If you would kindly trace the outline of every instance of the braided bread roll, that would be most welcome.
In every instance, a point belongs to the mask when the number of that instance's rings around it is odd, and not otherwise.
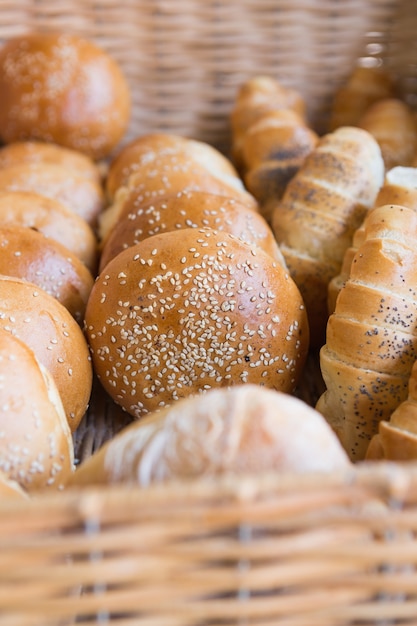
[[[417,169],[398,166],[386,172],[385,181],[378,194],[375,203],[375,207],[386,205],[399,205],[411,208],[417,212]],[[345,253],[340,273],[331,280],[328,287],[328,310],[329,314],[333,313],[335,309],[337,296],[348,278],[353,258],[358,248],[364,242],[364,225],[363,222],[355,232],[352,241],[352,245],[348,247]]]
[[[369,213],[364,224],[364,240],[354,257],[349,278],[338,296],[335,311],[328,319],[326,341],[320,352],[320,365],[326,389],[315,408],[324,415],[334,429],[352,461],[363,460],[370,440],[377,433],[379,421],[388,419],[397,406],[407,397],[407,388],[412,366],[417,357],[417,213],[411,209],[397,205],[377,207]]]
[[[324,136],[289,183],[282,199],[274,208],[272,219],[272,227],[292,277],[301,291],[309,318],[312,345],[321,346],[324,342],[328,314],[327,303],[327,291],[329,282],[340,271],[345,251],[351,243],[353,235],[368,211],[374,204],[376,196],[383,182],[384,166],[379,146],[374,138],[366,131],[353,127],[344,127]]]

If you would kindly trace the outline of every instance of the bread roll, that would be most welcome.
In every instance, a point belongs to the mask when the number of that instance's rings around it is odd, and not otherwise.
[[[184,152],[190,157],[196,160],[204,167],[217,177],[223,178],[227,184],[241,188],[237,172],[231,162],[215,148],[204,142],[169,133],[150,133],[138,137],[122,148],[110,163],[106,180],[106,191],[109,199],[113,200],[118,189],[127,186],[130,176],[141,170],[142,166],[155,160],[158,156],[162,157]]]
[[[11,499],[17,500],[28,499],[28,495],[26,491],[21,487],[19,483],[14,480],[9,479],[4,472],[0,471],[0,502]]]
[[[298,172],[289,183],[282,199],[273,210],[272,227],[290,272],[301,292],[308,313],[312,345],[321,346],[325,339],[325,330],[328,314],[327,294],[329,281],[339,273],[345,252],[351,243],[354,232],[374,203],[377,194],[383,182],[384,166],[379,146],[374,138],[366,131],[352,127],[344,127],[322,137],[316,147],[305,160]]]
[[[123,138],[129,122],[131,104],[129,86],[117,62],[93,42],[73,34],[39,32],[25,34],[9,39],[0,50],[0,92],[2,96],[0,111],[0,136],[4,143],[26,140],[38,140],[55,143],[81,152],[96,160],[107,157]]]
[[[397,166],[410,166],[417,148],[417,127],[412,110],[406,103],[399,99],[391,98],[378,101],[368,108],[360,119],[358,125],[372,134],[380,146],[386,169],[391,169]]]
[[[0,275],[0,329],[6,330],[26,343],[33,351],[38,359],[51,374],[59,391],[67,418],[72,432],[76,429],[87,408],[91,392],[92,382],[92,367],[87,343],[81,328],[65,307],[39,287],[24,280]]]
[[[22,164],[0,169],[0,192],[21,191],[34,192],[56,200],[84,219],[89,225],[95,227],[98,217],[104,206],[104,198],[103,191],[100,185],[79,175],[73,171],[69,171],[61,165],[49,163],[22,163]]]
[[[262,216],[234,198],[198,191],[185,191],[174,195],[156,199],[149,203],[137,208],[134,199],[131,203],[130,210],[126,202],[123,213],[125,217],[121,217],[110,233],[102,249],[99,267],[100,271],[121,251],[155,234],[191,227],[195,228],[210,227],[220,231],[228,232],[248,243],[259,246],[279,262],[285,266],[283,258],[271,229]]]
[[[399,205],[411,208],[417,212],[417,169],[398,166],[386,172],[384,183],[377,195],[374,206],[376,207],[383,206],[395,206]],[[337,297],[339,293],[349,276],[353,258],[358,248],[364,242],[364,223],[362,223],[355,232],[352,239],[352,244],[346,249],[343,260],[340,272],[332,278],[328,286],[328,310],[329,314],[333,313],[335,309]],[[384,219],[391,219],[395,220],[395,215],[389,216],[386,214]],[[368,213],[368,229],[370,224],[370,218]]]
[[[244,181],[247,189],[259,202],[262,214],[270,223],[272,208],[276,202],[280,200],[288,183],[298,170],[306,157],[316,146],[318,139],[317,134],[310,128],[302,117],[291,109],[282,109],[266,114],[248,128],[241,141],[241,148],[244,167]]]
[[[238,383],[256,383],[284,391],[294,391],[301,374],[309,345],[308,325],[303,302],[295,284],[283,267],[262,250],[246,243],[227,233],[220,233],[214,230],[189,228],[153,236],[118,254],[99,275],[91,292],[86,311],[86,332],[96,373],[109,395],[129,413],[137,418],[195,392]]]
[[[205,398],[196,394],[128,426],[80,466],[71,479],[71,485],[126,483],[139,484],[143,486],[168,480],[197,478],[227,474],[255,474],[260,472],[277,471],[297,473],[338,471],[350,466],[347,457],[335,435],[320,414],[299,399],[283,393],[254,385],[246,384],[231,388],[211,389]]]
[[[27,227],[12,224],[7,226],[0,225],[0,274],[26,279],[44,290],[65,306],[78,323],[82,324],[86,305],[94,280],[93,276],[84,264],[66,248],[57,242]]]
[[[250,78],[241,84],[237,93],[230,116],[230,121],[232,137],[232,159],[241,174],[246,171],[245,157],[243,153],[243,142],[248,129],[265,115],[283,110],[292,110],[302,118],[305,118],[306,110],[306,105],[300,93],[296,90],[286,86],[271,76],[259,75]]]
[[[92,229],[85,220],[62,204],[57,200],[32,192],[24,192],[13,191],[9,192],[0,192],[0,226],[18,225],[30,228],[61,244],[84,263],[91,273],[96,274],[98,253],[96,237]]]
[[[83,153],[56,144],[37,141],[31,141],[16,141],[0,148],[0,168],[4,168],[25,163],[49,163],[65,167],[68,171],[72,171],[96,183],[101,184],[101,169],[93,160]]]
[[[326,390],[319,399],[316,407],[326,418],[333,427],[352,460],[363,460],[371,438],[377,433],[379,421],[387,419],[407,395],[407,387],[412,366],[417,357],[417,213],[411,209],[398,206],[384,206],[373,209],[364,221],[364,240],[354,256],[349,277],[338,296],[334,313],[328,319],[325,344],[320,351],[320,364]]]
[[[252,209],[258,210],[258,204],[255,199],[244,187],[238,175],[232,176],[219,166],[217,150],[213,159],[211,157],[213,149],[201,142],[195,150],[187,149],[169,149],[147,152],[139,167],[129,177],[125,186],[118,189],[113,202],[100,216],[99,233],[100,240],[104,243],[114,225],[131,210],[132,204],[136,207],[147,204],[155,199],[190,191],[201,191],[235,198]]]
[[[0,329],[0,469],[8,478],[17,482],[29,493],[50,487],[57,489],[63,488],[74,468],[74,455],[71,434],[59,394],[51,375],[37,360],[31,349],[23,342],[9,332]]]
[[[331,107],[329,130],[331,131],[343,126],[356,126],[362,116],[369,107],[379,100],[392,97],[395,92],[395,85],[387,69],[379,66],[357,66],[346,80],[336,91]]]

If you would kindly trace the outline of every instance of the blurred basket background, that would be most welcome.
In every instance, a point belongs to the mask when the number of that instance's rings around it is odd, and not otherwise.
[[[296,477],[292,475],[232,478],[147,488],[107,488],[40,496],[32,502],[0,502],[0,626],[62,626],[72,624],[110,624],[114,626],[380,626],[417,624],[417,465],[359,464],[345,475]],[[206,141],[228,153],[229,144],[229,113],[238,87],[246,78],[259,74],[268,74],[299,90],[306,100],[310,121],[319,132],[324,132],[333,95],[357,64],[384,63],[399,80],[405,100],[417,110],[417,1],[367,0],[131,0],[59,1],[0,0],[0,41],[31,30],[64,30],[92,38],[116,58],[127,76],[133,97],[133,116],[125,142],[147,131],[173,132]],[[76,435],[77,457],[84,458],[122,427],[126,417],[109,405],[105,397],[95,390],[91,411]]]

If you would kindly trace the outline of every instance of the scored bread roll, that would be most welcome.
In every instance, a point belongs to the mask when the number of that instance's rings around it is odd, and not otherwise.
[[[189,397],[127,426],[110,441],[77,468],[70,480],[70,486],[121,483],[146,485],[169,480],[208,477],[229,473],[238,474],[279,471],[297,473],[338,471],[348,468],[349,461],[337,438],[320,414],[298,398],[256,385],[247,384],[228,388],[210,390],[204,399],[200,394]]]
[[[273,211],[272,227],[290,273],[300,290],[308,313],[312,343],[317,347],[323,345],[328,314],[328,284],[340,271],[345,252],[351,243],[354,232],[362,222],[365,215],[374,204],[376,196],[383,182],[384,166],[379,146],[373,136],[365,130],[353,127],[342,127],[322,137],[314,150],[306,158],[298,171],[288,184],[281,201],[277,203]]]
[[[56,241],[64,246],[80,259],[93,274],[96,272],[98,254],[96,237],[92,229],[85,220],[57,200],[33,192],[19,191],[12,191],[8,192],[0,192],[0,225],[5,226],[14,224],[30,228]]]
[[[0,136],[4,143],[30,139],[46,141],[77,150],[97,160],[108,156],[121,140],[126,132],[130,117],[131,101],[129,86],[117,62],[104,50],[91,41],[73,34],[33,32],[10,38],[0,49],[0,92],[3,96],[0,111]]]
[[[399,205],[411,208],[417,212],[417,168],[397,166],[386,172],[384,183],[377,195],[374,205],[374,208],[381,206],[393,206],[394,208]],[[355,231],[352,240],[352,244],[346,249],[341,268],[340,273],[332,278],[328,286],[328,310],[329,314],[333,313],[335,309],[338,294],[348,278],[350,273],[351,263],[358,248],[363,242],[365,237],[364,226],[364,221]],[[369,213],[366,217],[369,226]],[[396,216],[391,216],[394,220]]]
[[[85,327],[95,370],[102,384],[113,400],[136,418],[197,391],[244,382],[252,382],[285,391],[294,391],[301,374],[309,345],[308,325],[303,302],[296,285],[282,266],[260,248],[248,244],[227,233],[221,233],[209,228],[201,229],[188,228],[152,236],[118,254],[101,272],[92,289],[86,310]]]
[[[0,148],[0,168],[4,168],[25,163],[50,163],[64,167],[69,171],[74,171],[79,175],[84,177],[96,183],[101,183],[101,171],[99,167],[93,160],[83,153],[56,144],[37,141],[31,141],[17,141],[6,145]]]
[[[0,329],[0,470],[6,474],[8,478],[17,482],[29,493],[50,487],[58,490],[64,486],[74,468],[74,454],[71,434],[59,393],[50,374],[38,361],[32,350],[22,341],[5,330]]]
[[[121,251],[155,234],[192,227],[197,228],[208,227],[233,234],[247,243],[259,246],[282,264],[286,265],[271,229],[260,214],[241,203],[238,199],[200,191],[185,191],[174,195],[156,199],[137,208],[134,199],[129,206],[125,204],[123,215],[111,231],[102,248],[99,266],[100,271]]]
[[[101,186],[97,183],[87,179],[73,171],[69,171],[64,166],[51,163],[32,163],[28,162],[0,169],[0,192],[13,191],[25,191],[34,192],[57,200],[82,218],[91,226],[95,226],[99,215],[104,205],[104,195]]]
[[[29,281],[43,289],[63,304],[80,325],[84,318],[85,308],[94,280],[93,276],[84,264],[64,246],[27,227],[11,224],[6,226],[0,224],[0,274],[21,278]]]
[[[358,122],[358,126],[370,132],[376,139],[380,147],[386,170],[392,169],[397,166],[410,166],[417,148],[417,127],[412,110],[405,102],[399,99],[391,98],[378,101],[368,108]]]
[[[92,367],[87,342],[79,325],[64,306],[43,290],[30,282],[21,279],[0,275],[0,329],[6,330],[26,343],[33,351],[38,359],[51,374],[59,391],[70,428],[74,432],[85,413],[90,398],[92,385]]]
[[[370,441],[377,432],[379,421],[388,419],[397,406],[406,398],[408,382],[412,366],[417,357],[417,213],[411,209],[399,206],[375,207],[364,220],[364,239],[353,258],[349,277],[338,296],[334,312],[328,319],[325,344],[320,351],[320,365],[326,389],[317,402],[316,408],[328,419],[352,460],[363,460]]]
[[[378,425],[378,433],[374,435],[367,450],[366,457],[367,460],[409,461],[417,460],[417,360],[412,366],[408,387],[408,396],[394,411],[388,420],[381,420]]]
[[[123,147],[110,163],[105,183],[106,193],[111,201],[119,188],[127,185],[130,177],[141,169],[142,165],[154,160],[159,155],[173,155],[179,152],[185,152],[215,174],[230,184],[240,186],[238,174],[231,162],[218,150],[205,142],[170,133],[149,133],[136,138]]]
[[[332,131],[341,126],[353,126],[357,125],[361,117],[369,107],[379,100],[392,97],[395,92],[395,85],[387,69],[379,66],[357,66],[343,84],[337,89],[331,106],[329,130]]]

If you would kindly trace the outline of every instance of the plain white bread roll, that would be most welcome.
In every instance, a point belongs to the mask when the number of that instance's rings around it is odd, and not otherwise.
[[[188,228],[152,236],[118,254],[98,276],[88,299],[85,320],[85,330],[91,350],[95,371],[109,395],[136,418],[198,391],[245,382],[257,383],[284,391],[293,391],[297,385],[303,369],[309,345],[309,332],[304,304],[296,285],[284,268],[267,253],[238,239],[230,234],[209,229]]]
[[[0,330],[0,468],[8,478],[17,482],[28,492],[38,491],[47,487],[58,489],[64,486],[74,468],[74,454],[71,434],[59,394],[51,375],[37,360],[32,350],[23,342],[5,330]]]
[[[56,241],[28,227],[15,225],[4,226],[0,224],[0,274],[12,276],[25,279],[39,286],[65,306],[78,323],[83,324],[86,304],[94,281],[92,274],[82,262],[66,248]]]
[[[31,228],[58,242],[63,245],[80,259],[93,274],[96,270],[98,253],[96,237],[92,229],[85,220],[57,200],[34,192],[20,191],[0,192],[0,225],[6,225],[15,224]]]
[[[79,325],[65,307],[39,287],[24,280],[0,275],[0,329],[4,329],[19,338],[31,348],[38,359],[51,374],[58,389],[71,430],[75,431],[87,408],[92,389],[92,367],[87,342]]]
[[[234,473],[241,474],[274,471],[299,473],[336,471],[349,466],[348,458],[331,428],[319,413],[298,398],[276,391],[249,384],[209,391],[206,397],[195,395],[129,425],[80,466],[71,478],[71,485],[122,483],[137,483],[143,486],[171,479],[184,479]]]
[[[104,192],[98,183],[87,179],[76,172],[70,171],[62,165],[50,163],[30,163],[23,163],[0,169],[0,192],[11,191],[30,191],[55,199],[81,217],[92,227],[96,225],[98,217],[104,206]]]
[[[47,141],[80,151],[97,160],[108,156],[124,136],[130,119],[131,101],[129,86],[117,62],[104,50],[91,41],[73,34],[54,32],[33,32],[10,38],[0,50],[0,92],[2,96],[2,105],[0,109],[0,136],[4,143],[30,139]]]

